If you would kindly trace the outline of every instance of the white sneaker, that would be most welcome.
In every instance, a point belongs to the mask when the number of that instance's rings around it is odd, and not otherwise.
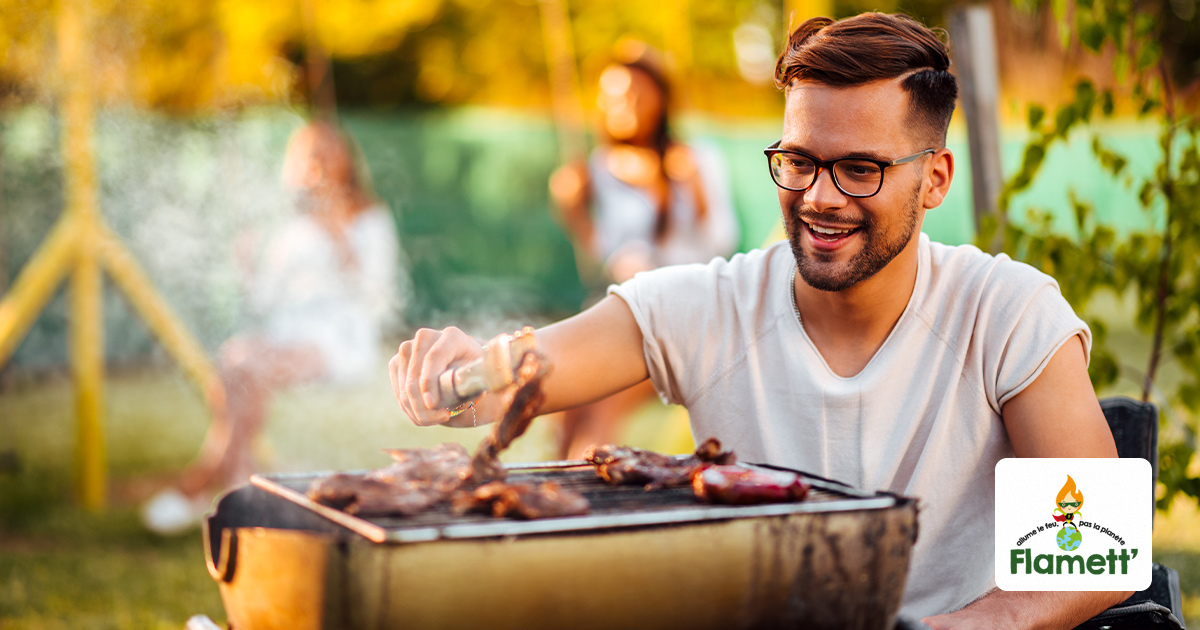
[[[210,507],[211,501],[202,497],[190,499],[176,488],[171,487],[159,492],[142,506],[140,513],[143,524],[151,531],[164,536],[180,535],[197,527]]]

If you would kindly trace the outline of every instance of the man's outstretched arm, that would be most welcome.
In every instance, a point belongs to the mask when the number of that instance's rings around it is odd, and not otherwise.
[[[641,332],[628,305],[619,297],[609,296],[585,312],[537,331],[537,340],[541,351],[554,367],[543,383],[545,399],[540,413],[549,413],[593,402],[645,380],[648,376]],[[475,414],[465,414],[451,419],[447,410],[437,407],[437,378],[445,370],[471,361],[483,355],[482,345],[460,330],[452,327],[439,331],[421,328],[411,340],[403,342],[389,364],[390,377],[398,403],[414,423],[421,425],[472,423],[477,418],[480,423],[495,421],[503,411],[493,408],[486,394],[477,401]]]
[[[1002,410],[1003,421],[1017,456],[1036,458],[1094,458],[1117,457],[1116,446],[1088,376],[1083,341],[1076,335],[1059,349],[1039,377],[1023,391],[1006,403]],[[1106,609],[1128,598],[1132,592],[1023,592],[994,590],[961,610],[924,619],[925,623],[936,630],[1001,628],[1008,629],[1066,629],[1073,628]],[[1062,435],[1072,435],[1072,440],[1063,440]]]

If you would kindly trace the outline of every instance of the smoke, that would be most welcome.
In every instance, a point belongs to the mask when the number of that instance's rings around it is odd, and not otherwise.
[[[408,264],[399,274],[401,308],[410,318],[392,337],[397,344],[417,325],[436,327],[457,325],[480,339],[561,318],[578,293],[569,246],[546,211],[545,180],[553,162],[553,137],[543,125],[486,113],[467,118],[347,116],[347,128],[363,142],[378,192],[399,218],[401,251]],[[241,293],[235,250],[246,234],[258,235],[260,243],[294,211],[279,179],[287,136],[303,122],[295,111],[275,108],[176,118],[131,108],[98,108],[93,135],[101,212],[173,312],[213,357],[222,342],[251,323]],[[379,447],[429,445],[453,439],[473,449],[480,432],[413,428],[394,402],[386,374],[388,356],[381,354],[373,380],[348,388],[302,388],[275,399],[266,428],[275,468],[304,469],[382,465]],[[0,226],[1,268],[11,283],[63,212],[60,121],[53,106],[34,105],[0,111]],[[173,376],[172,391],[188,392],[181,375],[111,281],[105,288],[105,341],[109,365],[161,366]],[[60,294],[44,312],[14,356],[10,369],[26,373],[65,372],[68,339],[66,302]],[[168,412],[174,425],[187,424],[187,440],[168,441],[138,456],[138,469],[180,464],[192,456],[206,422],[198,395],[182,415]],[[111,381],[113,415],[107,420],[114,444],[147,439],[146,426],[167,424],[147,412],[119,418],[120,385]],[[154,406],[154,415],[172,407]]]
[[[244,324],[233,247],[245,235],[266,233],[292,212],[279,180],[283,146],[289,132],[302,122],[299,116],[286,110],[204,118],[176,118],[129,110],[100,112],[95,120],[94,147],[99,185],[98,204],[102,215],[141,266],[163,298],[204,346],[211,349]],[[2,226],[10,282],[31,256],[63,209],[59,125],[53,111],[37,105],[0,116],[4,151]],[[110,283],[106,291],[106,338],[109,361],[121,362],[158,351],[147,331]],[[65,347],[61,340],[66,315],[56,302],[36,326],[13,360],[16,366],[39,367],[65,362]]]

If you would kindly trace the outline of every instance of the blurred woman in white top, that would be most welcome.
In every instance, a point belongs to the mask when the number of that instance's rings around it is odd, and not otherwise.
[[[150,529],[163,533],[185,531],[196,524],[216,492],[243,481],[256,469],[251,446],[263,427],[272,390],[310,382],[352,383],[378,371],[383,330],[389,317],[397,311],[397,268],[399,252],[394,221],[385,206],[370,193],[369,181],[353,142],[340,130],[327,122],[312,122],[293,133],[287,145],[282,177],[285,188],[293,195],[298,212],[267,240],[257,261],[250,256],[239,256],[252,326],[223,344],[218,359],[223,391],[209,392],[208,401],[214,419],[198,458],[183,474],[179,482],[143,506],[142,519]]]
[[[565,165],[552,174],[550,192],[577,250],[602,266],[606,282],[623,282],[639,272],[667,265],[707,262],[715,257],[733,254],[739,237],[725,165],[716,151],[675,141],[671,132],[671,89],[659,55],[642,42],[624,40],[616,46],[614,61],[603,70],[598,81],[599,136],[602,142],[586,161]],[[612,441],[623,418],[653,395],[652,389],[644,384],[590,406],[566,413],[560,455],[577,456],[591,443]]]

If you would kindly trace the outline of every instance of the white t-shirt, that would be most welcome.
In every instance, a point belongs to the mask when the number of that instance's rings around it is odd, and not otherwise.
[[[1071,310],[1053,278],[1003,255],[992,257],[971,246],[950,247],[920,235],[917,278],[910,301],[888,338],[860,373],[846,379],[828,367],[794,313],[790,296],[795,262],[786,242],[704,265],[687,265],[646,272],[610,290],[628,303],[644,336],[644,349],[651,379],[664,400],[688,407],[695,439],[717,437],[744,461],[793,467],[871,490],[886,490],[920,499],[919,537],[915,546],[902,611],[917,618],[958,609],[994,586],[994,468],[997,461],[1014,453],[1000,415],[1003,405],[1035,380],[1060,346],[1078,333],[1090,353],[1090,330]]]
[[[250,306],[260,319],[263,332],[269,341],[282,345],[302,344],[313,346],[321,353],[329,380],[338,384],[359,381],[378,371],[383,328],[398,309],[397,272],[399,250],[394,222],[385,207],[377,206],[360,212],[344,234],[357,262],[349,268],[341,263],[337,247],[329,233],[308,215],[297,215],[287,222],[268,242],[251,286]]]
[[[593,197],[594,247],[605,261],[611,261],[616,255],[634,252],[647,256],[658,265],[667,265],[706,262],[717,256],[725,256],[737,249],[738,227],[733,208],[732,195],[724,162],[718,152],[703,145],[691,145],[690,149],[701,175],[707,212],[704,222],[697,219],[698,205],[692,186],[673,183],[671,187],[671,215],[668,231],[661,242],[656,242],[654,231],[657,213],[657,203],[645,190],[620,180],[605,167],[608,150],[602,147],[593,152],[588,165]]]

